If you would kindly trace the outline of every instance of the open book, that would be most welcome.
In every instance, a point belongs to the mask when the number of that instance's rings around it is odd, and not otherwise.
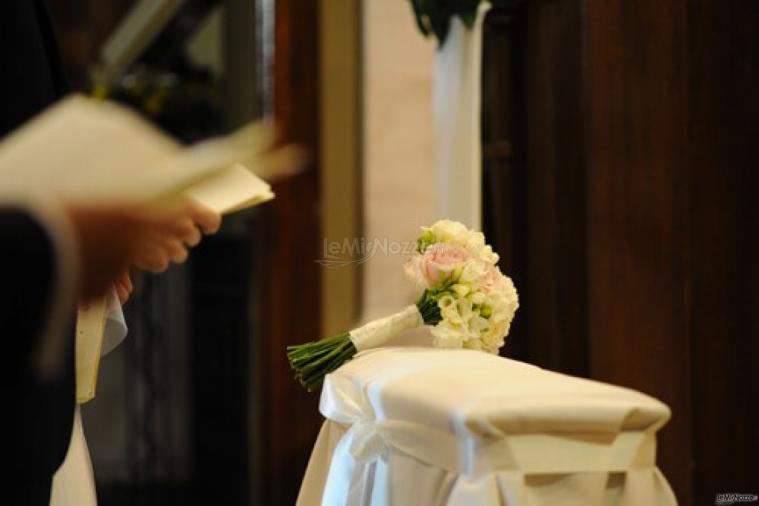
[[[271,129],[262,123],[246,125],[232,134],[185,147],[125,107],[76,95],[63,100],[27,123],[0,142],[0,197],[16,199],[26,194],[40,193],[78,204],[156,202],[184,194],[222,214],[234,212],[274,198],[270,186],[252,172],[271,177],[293,171],[298,162],[297,152],[289,148],[269,149],[272,140]],[[82,403],[94,398],[103,337],[109,308],[108,296],[78,311],[76,337],[77,400]]]
[[[78,203],[157,201],[165,197],[174,196],[192,188],[196,196],[204,193],[197,186],[204,182],[212,183],[213,202],[217,209],[238,208],[245,202],[257,203],[256,195],[260,192],[270,193],[265,184],[252,173],[266,175],[289,167],[287,149],[271,150],[272,135],[269,127],[262,123],[251,123],[230,134],[185,147],[125,107],[75,95],[61,101],[27,123],[0,142],[0,196],[16,196],[31,192],[43,193]],[[233,165],[241,162],[252,171],[249,177]],[[229,197],[235,204],[225,202],[224,189],[233,190]]]

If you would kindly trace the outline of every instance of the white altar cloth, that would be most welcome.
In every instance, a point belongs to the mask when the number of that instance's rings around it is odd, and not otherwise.
[[[394,347],[365,351],[326,378],[319,408],[326,419],[317,439],[298,498],[297,506],[388,505],[450,506],[543,505],[673,505],[677,503],[666,480],[655,465],[656,433],[671,416],[667,405],[636,391],[544,370],[538,367],[476,351]]]

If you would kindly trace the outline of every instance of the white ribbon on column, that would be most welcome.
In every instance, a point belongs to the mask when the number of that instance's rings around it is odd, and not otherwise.
[[[452,17],[448,34],[443,45],[437,50],[435,64],[433,107],[436,139],[436,166],[438,186],[438,205],[440,216],[459,221],[475,229],[481,229],[481,137],[480,133],[482,40],[483,19],[490,6],[486,1],[479,4],[474,24],[469,30],[457,16]]]

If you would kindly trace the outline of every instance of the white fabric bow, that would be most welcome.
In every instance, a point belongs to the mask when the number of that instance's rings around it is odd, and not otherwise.
[[[350,504],[365,504],[375,490],[389,489],[388,459],[391,451],[401,452],[444,469],[466,473],[473,458],[468,455],[472,447],[452,434],[413,422],[381,419],[376,413],[364,392],[358,390],[348,378],[338,375],[328,375],[323,386],[319,410],[327,418],[348,427],[333,453],[322,497],[322,506],[332,506]]]
[[[368,420],[359,420],[352,425],[350,431],[351,433],[348,439],[350,442],[349,450],[355,461],[359,463],[364,463],[373,461],[386,456],[389,448],[386,434],[383,430],[381,422],[377,422]]]
[[[327,482],[324,489],[322,500],[324,506],[330,505],[360,504],[364,493],[364,480],[358,478],[367,472],[372,463],[387,456],[388,444],[385,434],[379,424],[374,421],[374,414],[370,406],[359,405],[363,395],[355,395],[353,385],[348,381],[330,376],[325,384],[320,401],[320,411],[326,417],[350,427],[335,449],[334,456],[331,462]]]

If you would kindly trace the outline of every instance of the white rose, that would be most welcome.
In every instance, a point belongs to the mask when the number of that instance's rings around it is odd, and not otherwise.
[[[479,338],[470,338],[472,339],[468,339],[463,342],[463,347],[467,349],[471,349],[479,351],[484,349],[481,342]]]
[[[473,304],[481,305],[485,303],[487,298],[485,294],[481,292],[477,291],[476,292],[472,292],[470,295],[470,299],[472,300]]]
[[[465,297],[468,293],[469,295],[470,290],[469,286],[465,285],[466,284],[457,283],[452,286],[451,289],[456,295],[458,297]]]
[[[440,220],[427,229],[423,229],[431,231],[439,242],[450,243],[459,245],[465,248],[474,256],[488,263],[493,264],[497,263],[499,256],[495,254],[490,246],[486,244],[484,234],[481,232],[470,230],[462,223],[450,220]]]
[[[450,295],[445,295],[438,300],[438,306],[443,320],[452,324],[461,325],[463,322],[459,314],[456,299]]]
[[[463,246],[465,245],[465,237],[469,230],[462,223],[446,219],[435,222],[429,229],[434,233],[439,242],[457,243]]]
[[[440,323],[432,328],[431,332],[435,338],[433,343],[435,347],[444,348],[462,348],[464,337],[463,329],[452,325],[445,321],[441,321]]]
[[[459,280],[460,283],[464,283],[472,286],[478,288],[482,286],[484,282],[490,266],[479,260],[473,260],[468,262],[463,266]]]
[[[472,301],[466,298],[460,298],[456,300],[456,306],[458,314],[460,318],[463,322],[467,322],[471,319],[474,314]]]

